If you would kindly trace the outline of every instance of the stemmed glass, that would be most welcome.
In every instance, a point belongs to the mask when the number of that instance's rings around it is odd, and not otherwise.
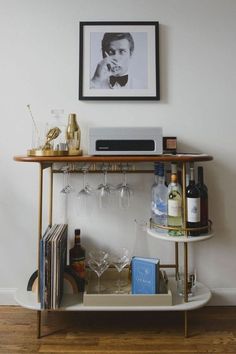
[[[129,208],[130,206],[130,202],[133,192],[131,188],[127,182],[127,168],[123,168],[123,178],[122,183],[119,184],[116,188],[119,194],[119,206],[122,208]]]
[[[86,207],[87,203],[87,198],[92,196],[94,192],[92,187],[87,183],[86,178],[87,173],[89,168],[87,165],[82,168],[83,176],[83,185],[82,189],[78,192],[77,196],[78,200],[81,205],[81,206]]]
[[[73,188],[69,181],[69,175],[70,167],[68,166],[64,166],[63,168],[62,166],[63,176],[63,187],[60,192],[61,193],[65,194],[69,194],[73,189]]]
[[[121,273],[124,268],[130,263],[129,253],[128,249],[124,248],[122,248],[122,249],[118,251],[111,256],[111,264],[114,265],[118,272],[118,279],[117,284],[118,288],[116,292],[117,293],[121,293]]]
[[[105,208],[109,206],[109,202],[111,195],[111,194],[114,190],[114,187],[110,184],[107,181],[107,173],[108,167],[104,165],[103,170],[104,178],[104,182],[98,186],[97,190],[99,191],[99,207],[101,208]]]
[[[106,271],[110,264],[108,259],[109,255],[107,252],[100,250],[97,250],[89,252],[89,257],[88,264],[91,270],[92,270],[96,273],[97,277],[97,286],[96,290],[99,295],[101,291],[100,279],[102,274]]]

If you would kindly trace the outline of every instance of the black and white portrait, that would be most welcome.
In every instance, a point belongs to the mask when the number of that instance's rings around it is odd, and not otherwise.
[[[79,99],[100,99],[104,100],[109,99],[148,99],[159,100],[159,62],[158,29],[158,22],[82,22],[80,25],[80,59],[79,82]]]
[[[90,60],[90,71],[91,77],[90,84],[90,88],[103,89],[147,89],[147,33],[143,32],[132,33],[126,32],[106,32],[104,33],[91,33],[90,40],[90,51],[91,55]]]

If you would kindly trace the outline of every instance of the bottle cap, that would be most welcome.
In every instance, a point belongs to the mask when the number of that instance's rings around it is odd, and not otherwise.
[[[172,174],[171,177],[171,182],[173,183],[177,183],[177,175],[176,174]]]
[[[76,113],[70,113],[69,116],[69,118],[76,118]]]
[[[80,229],[75,229],[75,236],[79,236],[80,234]]]
[[[164,176],[164,164],[161,162],[156,162],[154,166],[154,174],[162,177]]]

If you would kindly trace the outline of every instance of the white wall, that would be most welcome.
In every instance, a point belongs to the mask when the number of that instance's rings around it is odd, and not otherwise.
[[[118,1],[110,0],[0,0],[0,44],[1,48],[0,83],[1,94],[0,103],[1,128],[0,149],[1,172],[0,177],[0,223],[1,227],[0,260],[0,303],[11,303],[14,289],[24,285],[36,266],[37,212],[37,165],[13,162],[13,155],[25,154],[31,143],[31,122],[25,105],[30,103],[35,116],[43,121],[48,121],[51,108],[64,108],[66,113],[77,112],[83,136],[83,148],[86,152],[86,130],[91,125],[108,126],[162,126],[166,135],[177,135],[181,150],[204,152],[214,156],[214,161],[206,164],[206,181],[209,187],[210,203],[210,215],[214,223],[215,239],[194,246],[194,261],[198,267],[198,277],[216,293],[214,303],[227,304],[236,304],[235,223],[235,203],[236,197],[234,156],[236,145],[235,139],[236,123],[235,93],[236,81],[235,59],[236,53],[236,2],[232,0],[122,0]],[[101,20],[141,20],[160,21],[160,50],[161,102],[88,102],[78,101],[78,23],[85,20],[90,21]],[[81,227],[86,247],[93,242],[112,247],[119,243],[132,247],[134,240],[134,218],[149,218],[149,192],[152,181],[152,176],[131,176],[135,191],[135,204],[128,214],[114,209],[106,213],[94,207],[89,216],[75,217],[74,200],[70,200],[70,237],[75,226]],[[148,250],[168,262],[173,254],[169,244],[148,239]],[[82,183],[75,177],[72,182],[78,190]],[[90,178],[90,183],[95,184],[101,181],[100,178]],[[111,182],[119,182],[118,175]],[[60,209],[55,216],[59,219]]]

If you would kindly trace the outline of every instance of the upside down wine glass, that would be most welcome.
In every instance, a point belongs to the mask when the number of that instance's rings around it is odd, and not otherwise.
[[[94,192],[91,186],[87,183],[86,178],[89,167],[86,166],[82,168],[83,176],[83,185],[82,189],[78,192],[77,196],[79,204],[78,210],[81,206],[81,208],[86,208],[87,204],[88,198],[92,196]]]
[[[62,168],[63,174],[63,187],[60,192],[61,193],[65,194],[69,194],[73,189],[72,185],[70,184],[69,179],[70,168],[69,166],[65,166]]]
[[[130,186],[127,182],[127,177],[126,170],[124,167],[123,172],[123,178],[122,183],[119,184],[116,188],[117,192],[118,190],[119,204],[120,208],[129,208],[130,206],[130,202],[133,192]]]
[[[99,206],[100,208],[104,208],[109,207],[109,203],[111,196],[112,191],[113,193],[114,188],[112,185],[107,182],[107,167],[104,167],[103,170],[104,178],[104,182],[98,186],[99,196]]]

